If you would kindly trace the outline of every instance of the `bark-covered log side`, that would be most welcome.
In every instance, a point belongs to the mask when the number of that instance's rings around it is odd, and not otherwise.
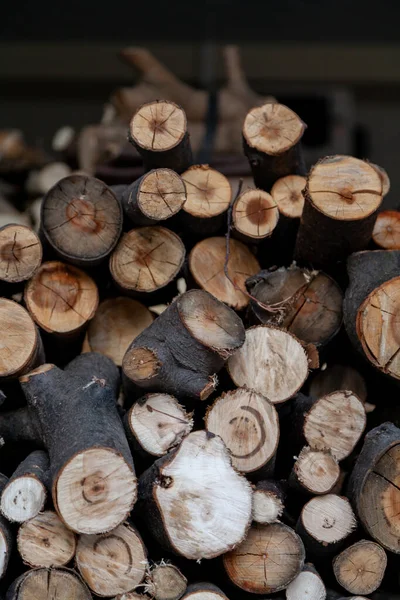
[[[33,275],[40,265],[42,258],[42,245],[37,235],[31,228],[24,225],[11,224],[0,227],[0,280],[9,283],[16,283],[28,280]]]
[[[118,397],[121,381],[120,371],[110,358],[98,352],[89,352],[78,356],[74,359],[65,367],[64,371],[72,377],[80,380],[85,384],[90,380],[94,378],[101,380],[102,384],[108,386],[112,391],[115,397]]]
[[[234,312],[209,294],[201,290],[192,290],[180,296],[145,330],[135,339],[127,351],[123,361],[124,382],[129,392],[129,382],[142,390],[167,392],[180,397],[206,399],[216,387],[217,383],[216,373],[220,370],[225,362],[244,342],[244,328],[241,320]]]

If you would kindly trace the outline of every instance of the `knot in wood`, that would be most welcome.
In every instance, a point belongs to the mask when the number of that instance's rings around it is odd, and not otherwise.
[[[158,481],[159,486],[165,489],[166,489],[170,488],[173,484],[173,478],[169,476],[167,476],[161,475]]]

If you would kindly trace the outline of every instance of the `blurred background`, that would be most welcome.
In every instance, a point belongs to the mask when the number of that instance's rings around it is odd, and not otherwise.
[[[30,150],[29,160],[47,162],[55,159],[65,161],[73,168],[89,168],[110,183],[132,178],[138,161],[122,149],[128,115],[135,103],[124,90],[150,81],[155,97],[161,97],[171,83],[164,79],[172,76],[190,85],[190,90],[204,90],[208,97],[204,115],[188,115],[198,159],[209,162],[233,175],[246,175],[248,169],[237,140],[223,141],[218,149],[220,132],[215,130],[224,119],[240,131],[243,114],[224,115],[218,92],[229,83],[229,62],[223,47],[234,43],[239,49],[231,64],[239,59],[250,90],[262,97],[272,95],[295,110],[308,125],[304,140],[308,164],[327,154],[346,153],[371,160],[386,168],[391,180],[391,190],[384,203],[397,208],[397,190],[400,185],[400,170],[397,166],[400,137],[400,48],[399,39],[400,3],[393,0],[313,1],[289,0],[285,2],[222,0],[193,3],[176,0],[172,2],[127,2],[100,3],[95,1],[58,3],[45,0],[40,2],[17,2],[4,6],[0,23],[0,177],[10,183],[18,185],[31,169],[27,156],[17,168],[18,174],[11,173],[6,154],[23,143]],[[157,66],[138,67],[138,56],[121,58],[120,51],[127,47],[139,47],[148,51],[146,60],[155,57],[168,71],[156,74],[157,83],[153,81]],[[95,129],[84,130],[89,125],[96,125]]]

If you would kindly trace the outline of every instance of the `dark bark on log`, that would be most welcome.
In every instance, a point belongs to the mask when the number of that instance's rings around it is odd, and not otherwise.
[[[26,407],[13,411],[0,413],[0,437],[3,442],[20,443],[25,441],[39,446],[43,446],[43,442],[40,436],[40,432],[38,420],[30,411],[27,407]]]

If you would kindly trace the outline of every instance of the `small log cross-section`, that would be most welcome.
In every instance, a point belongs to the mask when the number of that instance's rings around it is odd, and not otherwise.
[[[23,225],[11,224],[3,226],[0,230],[0,280],[9,283],[15,283],[27,280],[33,275],[41,263],[42,257],[42,245],[36,233],[30,228]]]
[[[0,580],[6,574],[10,557],[11,556],[15,541],[15,534],[9,521],[0,514]],[[8,480],[6,476],[0,473],[0,492],[3,490]]]
[[[352,594],[371,594],[380,587],[387,565],[387,557],[383,548],[378,544],[374,542],[365,540],[361,540],[341,552],[333,561],[333,569],[337,582],[347,591]]]
[[[245,293],[245,282],[247,278],[257,273],[260,269],[259,263],[248,247],[241,242],[233,239],[229,240],[229,257],[227,268],[230,280],[226,276],[224,271],[227,250],[225,237],[214,237],[201,240],[192,250],[189,257],[189,267],[196,284],[223,302],[240,311],[247,306],[249,300]]]
[[[183,264],[185,257],[185,248],[180,238],[173,232],[163,227],[156,226],[134,229],[123,235],[118,245],[110,257],[110,269],[112,277],[119,288],[126,293],[134,295],[144,296],[159,291],[176,278]]]
[[[274,523],[267,525],[253,524],[245,540],[231,552],[224,555],[223,562],[227,575],[236,586],[245,591],[260,594],[274,593],[284,589],[296,578],[303,568],[305,556],[304,546],[299,536],[289,527],[281,523]]]
[[[105,299],[99,306],[93,318],[90,322],[88,327],[84,344],[83,351],[95,352],[99,352],[110,358],[117,366],[121,366],[124,354],[131,343],[142,331],[152,323],[153,317],[150,311],[142,304],[136,300],[124,297]]]
[[[288,175],[277,180],[273,186],[270,193],[278,208],[280,214],[290,219],[299,219],[302,215],[304,204],[304,197],[302,193],[306,185],[306,178],[299,175]]]
[[[306,127],[297,114],[284,105],[276,103],[268,103],[262,106],[254,108],[247,114],[243,127],[243,133],[244,151],[249,161],[256,186],[261,189],[269,192],[276,180],[287,175],[305,175],[305,166],[300,143]]]
[[[232,190],[228,179],[223,174],[207,165],[194,165],[182,174],[182,178],[186,186],[187,200],[183,207],[181,215],[184,226],[189,228],[193,233],[211,235],[217,232],[224,223],[225,215],[231,201],[232,195]]]
[[[340,469],[337,461],[330,451],[324,449],[318,450],[308,447],[303,448],[296,461],[289,479],[289,483],[297,490],[305,492],[311,495],[319,495],[329,493],[334,487],[338,481],[340,474]]]
[[[92,597],[87,586],[74,571],[63,569],[54,569],[41,568],[30,570],[21,575],[11,586],[7,593],[7,600],[72,600],[91,600]]]
[[[310,271],[292,266],[288,268],[282,267],[274,271],[262,271],[247,281],[246,285],[252,296],[257,300],[270,307],[270,311],[260,306],[253,299],[250,303],[253,319],[261,323],[276,325],[283,327],[305,342],[321,346],[330,341],[340,329],[342,322],[342,307],[343,295],[339,287],[334,280],[324,273],[316,271]]]
[[[310,564],[306,564],[304,567],[302,572],[291,582],[286,590],[286,600],[326,600],[326,588],[320,576],[314,567]]]
[[[228,360],[227,364],[229,373],[235,385],[252,389],[262,395],[275,405],[286,401],[293,397],[302,386],[308,375],[308,360],[302,345],[292,334],[283,330],[265,325],[261,325],[247,329],[244,345]]]
[[[373,231],[372,236],[374,243],[380,248],[388,250],[400,250],[400,211],[388,210],[379,213],[376,220]]]
[[[125,386],[129,388],[129,382],[140,389],[167,392],[179,397],[193,398],[204,400],[215,390],[217,383],[216,373],[221,369],[225,362],[244,342],[245,334],[242,321],[234,311],[203,290],[191,290],[178,297],[153,323],[136,338],[126,352],[123,362],[123,372],[125,376]]]
[[[263,475],[271,475],[273,471],[275,454],[277,449],[279,438],[279,423],[276,409],[268,400],[255,391],[244,388],[239,388],[224,394],[214,402],[207,412],[205,422],[207,430],[221,437],[231,453],[233,466],[239,471],[250,475],[262,470]]]
[[[152,566],[145,580],[145,590],[150,596],[156,600],[179,600],[187,590],[187,579],[175,565],[163,562]]]
[[[350,504],[347,498],[332,494],[326,494],[326,495],[314,497],[303,507],[297,526],[297,530],[310,554],[317,557],[323,554],[335,554],[343,545],[347,537],[352,533],[356,526],[356,520]]]
[[[233,226],[237,233],[238,237],[249,243],[256,243],[263,239],[271,236],[278,223],[279,213],[276,203],[270,194],[262,190],[249,189],[242,193],[235,202],[232,215]]]
[[[111,252],[117,243],[122,230],[122,207],[113,193],[104,183],[97,179],[81,175],[72,175],[61,180],[53,187],[49,191],[43,199],[41,210],[41,228],[46,240],[62,260],[80,266],[92,267],[102,262]]]
[[[144,165],[146,171],[158,168],[168,168],[180,173],[186,170],[192,163],[192,155],[189,137],[187,130],[187,123],[185,111],[175,103],[164,100],[157,100],[142,105],[136,112],[132,118],[129,129],[129,140],[136,148],[142,157]]]
[[[76,563],[81,575],[95,595],[108,597],[116,593],[125,593],[134,589],[141,583],[145,576],[147,563],[146,551],[139,533],[132,525],[126,523],[121,525],[107,535],[81,535],[78,541],[76,555]]]
[[[180,444],[182,440],[193,429],[193,419],[172,395],[158,393],[160,394],[149,394],[135,402],[125,417],[125,421],[128,432],[128,439],[133,437],[143,450],[150,455],[158,457],[162,456],[174,447]]]
[[[0,349],[0,378],[17,377],[29,371],[42,361],[42,345],[40,337],[36,327],[29,313],[21,306],[15,302],[0,297],[0,329],[2,339]]]
[[[295,259],[302,263],[310,263],[315,266],[329,265],[345,259],[349,254],[366,248],[371,239],[378,209],[382,201],[382,183],[376,170],[366,162],[352,157],[339,155],[327,157],[319,161],[311,170],[308,176],[305,191],[305,203],[295,248]]]
[[[316,401],[306,415],[304,425],[304,436],[309,446],[316,449],[330,449],[333,455],[339,462],[350,455],[364,431],[366,424],[366,417],[364,405],[356,395],[346,390],[340,390],[322,397]]]
[[[228,600],[225,594],[218,587],[213,584],[206,582],[202,582],[198,583],[189,585],[185,594],[181,600]]]
[[[44,262],[26,286],[24,294],[24,300],[29,311],[36,323],[45,331],[60,336],[70,336],[79,333],[82,329],[94,315],[97,308],[99,299],[97,287],[93,279],[82,270],[58,261]]]
[[[34,517],[43,510],[47,495],[49,460],[47,453],[40,450],[31,453],[19,466],[10,478],[8,482],[2,491],[0,508],[2,513],[8,520],[13,522],[22,523]]]
[[[205,431],[199,431],[188,434],[178,449],[157,460],[139,479],[139,507],[143,512],[153,536],[163,545],[174,552],[193,560],[216,557],[230,550],[244,539],[251,520],[252,498],[252,490],[247,480],[232,467],[229,452],[221,438]]]
[[[270,480],[267,480],[258,482],[253,494],[252,520],[257,523],[262,524],[269,524],[277,521],[282,514],[284,509],[284,493],[279,484]]]
[[[72,560],[75,555],[76,547],[76,538],[73,532],[67,529],[55,512],[49,510],[41,513],[23,524],[19,529],[17,539],[18,550],[24,563],[32,567],[60,567],[66,565]]]
[[[182,207],[186,200],[186,192],[185,183],[179,175],[170,169],[157,169],[151,171],[143,176],[126,188],[121,198],[123,207],[126,214],[134,225],[153,225],[160,221],[166,220],[176,214]]]

